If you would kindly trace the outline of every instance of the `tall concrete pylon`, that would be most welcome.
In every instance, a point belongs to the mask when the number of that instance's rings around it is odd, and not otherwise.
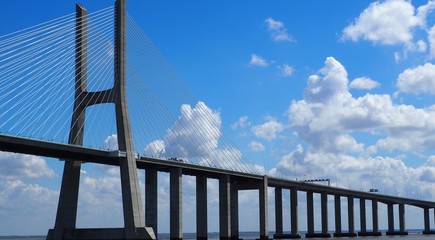
[[[124,222],[124,228],[80,229],[76,229],[76,223],[81,162],[77,161],[65,160],[64,170],[58,207],[54,229],[50,229],[47,236],[48,240],[57,239],[156,239],[152,228],[145,227],[145,220],[135,158],[126,97],[126,0],[116,0],[115,7],[114,82],[113,88],[95,92],[86,91],[87,67],[87,11],[80,5],[76,5],[76,78],[75,83],[76,87],[74,107],[69,139],[69,144],[83,146],[85,112],[87,107],[98,104],[110,103],[115,104],[118,146],[119,151],[125,153],[125,157],[121,157],[119,161],[123,204]],[[110,96],[103,99],[99,96]]]

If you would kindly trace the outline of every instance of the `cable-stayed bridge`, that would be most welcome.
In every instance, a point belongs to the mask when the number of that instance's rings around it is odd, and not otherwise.
[[[298,216],[298,194],[306,194],[307,220],[307,237],[331,237],[328,226],[328,196],[334,197],[335,237],[380,235],[378,213],[378,203],[385,204],[387,208],[389,235],[406,235],[405,205],[422,208],[424,220],[424,233],[429,234],[435,233],[430,227],[430,213],[435,207],[433,202],[363,192],[265,176],[260,174],[222,132],[218,115],[201,102],[197,100],[126,11],[125,0],[117,0],[114,6],[90,14],[78,4],[75,13],[4,36],[0,38],[0,150],[4,151],[57,158],[65,162],[56,220],[53,229],[49,230],[47,239],[155,239],[158,233],[157,194],[157,172],[168,172],[170,176],[170,239],[182,239],[182,175],[196,176],[197,239],[207,239],[207,179],[219,179],[219,222],[221,239],[239,239],[238,191],[258,189],[260,239],[269,239],[268,214],[268,187],[275,188],[275,238],[300,238]],[[124,228],[76,229],[79,184],[81,167],[84,162],[120,166],[124,219]],[[290,233],[283,233],[283,190],[290,190]],[[314,195],[320,195],[321,221],[321,231],[315,229]],[[141,200],[137,169],[146,169],[145,202]],[[366,201],[371,201],[372,230],[367,228]],[[342,229],[342,204],[346,205],[348,229]],[[359,216],[355,215],[354,199],[359,199]],[[359,220],[360,229],[355,229],[355,219]],[[393,220],[399,219],[398,226]]]

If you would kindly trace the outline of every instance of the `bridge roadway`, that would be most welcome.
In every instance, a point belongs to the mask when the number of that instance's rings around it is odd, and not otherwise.
[[[360,220],[361,230],[357,234],[361,236],[372,235],[379,235],[378,222],[377,203],[381,202],[388,206],[388,235],[406,234],[404,219],[404,205],[410,205],[424,209],[424,233],[431,234],[435,233],[430,227],[429,209],[435,209],[435,202],[379,194],[322,185],[240,172],[185,163],[185,162],[144,157],[137,157],[136,161],[138,169],[146,169],[146,180],[152,182],[145,185],[151,189],[146,189],[146,194],[151,196],[146,202],[146,208],[151,213],[146,213],[147,223],[157,231],[157,212],[148,208],[158,206],[153,203],[157,196],[156,190],[157,172],[170,172],[171,193],[176,192],[179,199],[174,199],[171,195],[171,204],[179,207],[171,207],[171,239],[182,239],[181,208],[181,175],[197,176],[197,187],[206,186],[203,181],[201,186],[200,179],[210,178],[219,180],[220,198],[220,211],[221,239],[238,238],[238,215],[237,210],[238,198],[236,193],[241,190],[254,189],[260,190],[260,233],[262,239],[268,237],[267,216],[267,187],[275,188],[275,211],[276,231],[275,238],[298,238],[297,192],[307,192],[307,222],[308,232],[306,237],[329,237],[327,217],[327,196],[332,195],[335,199],[335,222],[336,228],[334,236],[355,236],[353,202],[354,198],[360,199]],[[10,152],[62,159],[118,166],[120,160],[125,157],[125,153],[117,151],[102,150],[46,141],[0,134],[0,151]],[[292,210],[291,219],[292,225],[291,234],[283,234],[282,227],[282,189],[289,189],[291,193],[291,206]],[[313,193],[321,195],[322,230],[319,234],[314,231]],[[341,228],[341,197],[348,198],[348,214],[349,227],[348,232],[343,232]],[[366,199],[372,201],[373,232],[369,232],[366,228],[365,203]],[[399,231],[394,230],[394,212],[393,208],[395,204],[399,205]],[[198,239],[207,239],[207,224],[197,227]],[[206,189],[205,192],[196,192],[204,197],[202,204],[198,203],[197,210],[206,210]],[[207,219],[205,215],[201,219]]]
[[[11,152],[54,158],[73,160],[108,165],[119,166],[119,159],[126,155],[121,152],[89,148],[53,142],[0,134],[0,151]],[[411,205],[422,208],[435,208],[435,202],[392,196],[328,186],[278,178],[268,177],[268,185],[271,187],[289,188],[294,187],[301,191],[310,191],[318,193],[325,192],[331,195],[352,196],[356,198],[375,199],[386,204],[390,203]],[[169,172],[171,168],[182,168],[182,174],[196,176],[206,174],[208,178],[213,178],[218,179],[222,175],[229,175],[235,178],[250,180],[262,180],[264,176],[253,174],[245,173],[210,167],[190,164],[178,161],[168,160],[156,158],[140,157],[137,161],[137,167],[140,169],[154,168],[164,172]]]

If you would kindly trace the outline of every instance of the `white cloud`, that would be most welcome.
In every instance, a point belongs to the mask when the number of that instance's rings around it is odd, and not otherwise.
[[[397,86],[401,92],[417,94],[422,93],[435,94],[435,64],[427,63],[419,67],[407,69],[400,74],[397,80]]]
[[[350,83],[349,87],[355,89],[362,89],[369,90],[380,87],[380,83],[371,79],[367,77],[360,77],[355,79]]]
[[[345,154],[337,154],[319,151],[314,148],[305,149],[299,145],[295,150],[282,157],[276,168],[273,169],[268,173],[277,176],[283,176],[290,179],[331,178],[331,184],[341,187],[367,191],[371,188],[376,188],[380,190],[382,194],[393,195],[415,198],[424,198],[428,199],[435,196],[431,195],[435,188],[432,183],[435,178],[435,168],[433,164],[434,157],[429,158],[426,164],[417,168],[407,167],[401,159],[389,157],[357,157]]]
[[[257,137],[265,139],[270,141],[276,138],[279,133],[285,129],[285,127],[282,123],[278,122],[275,118],[271,117],[267,117],[267,122],[261,125],[253,126],[252,129],[253,132]]]
[[[94,228],[103,227],[118,227],[123,225],[122,210],[122,204],[121,183],[119,175],[115,176],[99,176],[88,174],[82,174],[80,181],[79,198],[79,213],[84,213],[77,215],[77,222],[81,225],[77,227],[96,227]]]
[[[254,152],[261,152],[265,151],[265,149],[264,145],[258,142],[255,141],[251,141],[253,142],[249,143],[249,149]]]
[[[275,20],[269,17],[269,18],[264,21],[267,25],[269,33],[270,31],[271,37],[274,41],[283,41],[294,42],[294,40],[292,36],[287,33],[287,29],[284,27],[284,23]]]
[[[435,139],[432,134],[435,130],[435,125],[431,119],[435,118],[435,107],[420,109],[410,105],[402,105],[394,104],[389,95],[367,94],[356,99],[349,93],[347,85],[347,73],[344,67],[336,60],[330,57],[325,61],[325,65],[320,71],[319,75],[314,75],[309,77],[304,99],[299,101],[293,101],[288,112],[290,127],[297,132],[298,136],[314,148],[323,151],[334,153],[361,153],[365,147],[351,135],[355,132],[362,132],[378,139],[378,147],[385,150],[392,150],[396,149],[404,151],[411,148],[416,151],[435,148]],[[374,152],[372,146],[369,151]],[[393,144],[400,141],[402,144]],[[404,149],[399,148],[408,146]]]
[[[45,161],[42,157],[12,153],[4,152],[0,152],[0,166],[1,164],[0,173],[0,179],[12,179],[31,178],[54,177],[55,175],[54,171],[48,167]]]
[[[228,169],[237,170],[244,172],[249,171],[252,167],[246,166],[241,162],[242,158],[242,153],[227,142],[219,142],[222,135],[221,128],[221,120],[220,113],[216,112],[209,108],[202,102],[198,102],[194,108],[189,105],[185,104],[181,106],[181,114],[172,127],[168,129],[164,138],[160,140],[155,140],[148,144],[145,149],[145,154],[148,155],[165,158],[177,157],[191,163]],[[242,117],[242,123],[248,119]]]
[[[267,67],[269,64],[269,62],[268,62],[263,58],[262,57],[255,54],[252,54],[251,56],[250,65],[254,66],[263,67]]]
[[[292,75],[294,71],[294,68],[293,67],[288,65],[289,64],[283,64],[279,66],[278,67],[279,75],[283,77],[288,77]]]
[[[425,22],[424,20],[429,10],[426,8],[420,8],[416,16],[415,9],[411,2],[399,0],[388,0],[382,2],[378,1],[370,4],[368,8],[364,10],[354,22],[343,30],[343,38],[355,41],[362,39],[370,41],[374,43],[390,45],[401,44],[412,44],[413,38],[413,29],[417,27],[424,27]]]
[[[434,10],[435,10],[435,1],[431,0],[429,0],[426,4],[419,7],[418,6],[416,17],[420,19],[424,28],[426,27],[426,19],[427,19],[429,14]]]
[[[428,32],[428,36],[430,47],[430,57],[431,59],[435,59],[435,24]]]
[[[335,100],[333,99],[337,98],[341,98],[343,94],[345,95],[349,95],[348,90],[348,86],[347,73],[343,66],[337,61],[333,57],[328,57],[325,62],[325,66],[318,73],[324,76],[315,75],[311,75],[308,80],[308,86],[304,92],[304,98],[308,101],[318,102]]]
[[[117,135],[115,134],[113,134],[109,136],[104,140],[103,147],[103,149],[107,149],[111,151],[118,150],[118,144]]]
[[[250,126],[251,124],[248,120],[248,116],[243,116],[239,118],[236,122],[231,125],[231,127],[234,131],[235,130],[239,128],[244,128]]]
[[[427,48],[427,44],[422,40],[418,40],[416,44],[416,51],[421,52],[425,52]]]
[[[394,55],[395,64],[396,63],[398,63],[402,58],[399,52],[395,52]]]
[[[191,157],[198,157],[209,156],[216,148],[217,150],[218,141],[221,135],[221,131],[220,127],[221,123],[220,112],[214,112],[202,102],[198,102],[196,106],[193,108],[186,104],[182,105],[181,110],[181,115],[174,125],[168,130],[164,140],[165,144],[165,155],[169,157],[173,157],[177,156],[186,158]]]
[[[58,199],[58,192],[46,188],[36,184],[27,184],[20,180],[0,180],[0,213],[5,217],[0,218],[1,234],[4,235],[15,235],[18,233],[21,235],[39,235],[46,234],[48,229],[53,227],[53,226]]]
[[[163,156],[165,152],[165,142],[162,140],[155,140],[146,146],[145,151],[144,151],[146,156],[156,157]]]

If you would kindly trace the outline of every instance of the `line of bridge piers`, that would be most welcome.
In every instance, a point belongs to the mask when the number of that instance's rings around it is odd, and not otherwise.
[[[360,231],[356,232],[355,227],[354,197],[329,194],[325,192],[316,193],[312,191],[299,190],[295,187],[284,188],[289,190],[290,196],[290,232],[284,233],[283,218],[283,187],[274,187],[275,197],[274,201],[275,209],[275,233],[272,238],[279,239],[288,239],[301,238],[298,228],[298,193],[306,192],[307,227],[306,238],[330,238],[331,234],[328,231],[328,196],[332,195],[334,199],[335,231],[332,236],[337,237],[380,236],[383,234],[379,231],[378,210],[378,200],[372,199],[359,198],[359,211]],[[258,189],[260,239],[269,239],[268,216],[268,180],[266,176],[262,180],[246,182],[234,179],[229,175],[222,175],[217,178],[219,182],[219,231],[221,240],[239,240],[238,191]],[[178,168],[171,168],[169,172],[170,184],[170,240],[179,240],[183,239],[182,224],[182,170]],[[198,240],[208,239],[207,208],[207,175],[198,175],[196,179],[196,231]],[[146,225],[153,228],[155,233],[158,233],[157,214],[157,183],[158,171],[154,169],[147,169],[145,176],[145,217]],[[405,204],[386,203],[387,207],[388,227],[386,235],[407,235],[405,224]],[[314,194],[320,194],[321,231],[315,231]],[[430,225],[429,208],[424,208],[424,234],[435,234],[435,231],[431,230]],[[344,197],[347,201],[347,224],[348,228],[345,232],[342,227],[342,201]],[[366,201],[371,201],[372,230],[367,230]],[[398,205],[399,230],[395,230],[394,217],[394,206]]]

